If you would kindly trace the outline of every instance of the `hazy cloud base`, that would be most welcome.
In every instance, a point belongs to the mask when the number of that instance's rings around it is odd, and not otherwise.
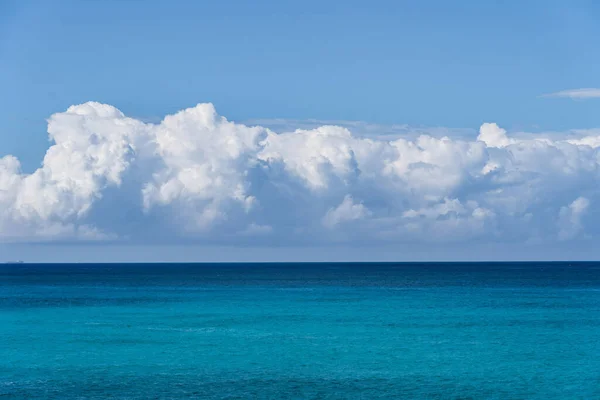
[[[22,174],[18,159],[9,155],[0,158],[0,241],[9,242],[96,240],[142,243],[182,243],[307,245],[317,243],[516,242],[539,243],[588,239],[597,235],[600,132],[581,131],[543,136],[524,133],[510,135],[495,124],[483,124],[476,138],[471,135],[443,136],[441,127],[428,134],[402,126],[379,132],[376,125],[306,126],[302,129],[274,132],[271,128],[233,123],[218,115],[211,104],[202,104],[168,116],[155,124],[128,117],[110,105],[89,102],[50,116],[47,129],[52,141],[40,168],[31,174]],[[351,132],[367,126],[360,134]]]

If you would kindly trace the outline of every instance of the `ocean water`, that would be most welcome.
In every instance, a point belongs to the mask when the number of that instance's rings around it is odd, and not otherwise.
[[[268,264],[0,265],[0,398],[10,399],[490,399],[600,399],[600,263],[411,263],[403,264]]]

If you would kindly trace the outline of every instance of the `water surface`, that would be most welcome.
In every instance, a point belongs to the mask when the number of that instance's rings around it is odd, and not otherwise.
[[[0,265],[0,398],[21,399],[141,399],[225,398],[400,399],[600,399],[600,263],[417,263],[387,264],[220,264]]]

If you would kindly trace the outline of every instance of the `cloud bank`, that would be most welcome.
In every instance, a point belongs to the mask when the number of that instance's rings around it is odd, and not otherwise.
[[[0,159],[0,241],[97,240],[141,242],[252,243],[286,244],[329,243],[459,242],[464,241],[546,242],[588,239],[597,235],[599,193],[600,133],[588,132],[548,137],[520,134],[513,137],[495,124],[483,124],[476,139],[455,139],[424,134],[414,138],[355,135],[346,127],[329,125],[276,133],[269,128],[234,123],[218,115],[212,104],[201,104],[168,116],[159,123],[147,123],[128,117],[110,105],[88,102],[50,116],[47,129],[52,142],[39,169],[30,174],[22,173],[18,159],[8,154]]]
[[[575,89],[565,90],[549,94],[544,95],[543,97],[558,97],[576,99],[581,99],[600,98],[600,88],[581,88],[579,89]]]

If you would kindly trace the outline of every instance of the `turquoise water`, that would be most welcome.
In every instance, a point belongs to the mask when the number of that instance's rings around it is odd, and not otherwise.
[[[268,399],[600,399],[600,263],[576,263],[480,264],[337,264],[141,265],[0,265],[0,398],[15,399],[179,399],[184,398],[225,399],[263,398]]]

